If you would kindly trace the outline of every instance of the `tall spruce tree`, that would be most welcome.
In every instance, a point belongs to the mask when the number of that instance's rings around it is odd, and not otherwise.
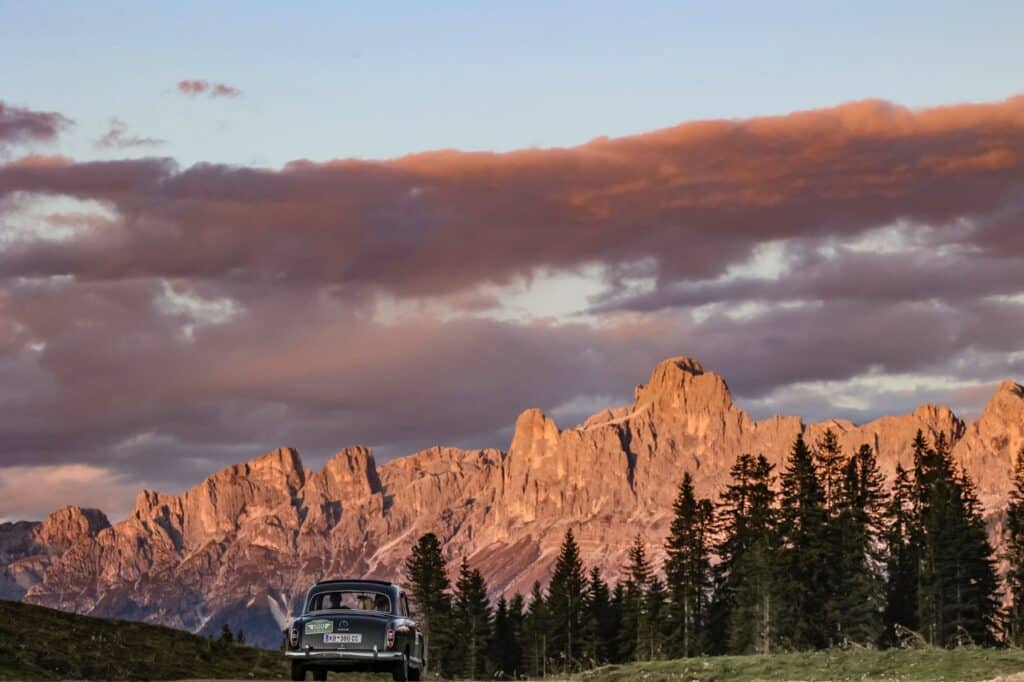
[[[668,594],[664,583],[659,576],[652,576],[644,598],[644,612],[643,617],[645,622],[644,629],[645,644],[644,658],[651,660],[659,660],[666,657],[666,646],[667,636],[670,632],[667,626]]]
[[[797,436],[786,462],[786,468],[781,476],[780,515],[781,560],[784,571],[784,593],[787,597],[781,616],[782,626],[789,639],[790,646],[797,649],[822,648],[829,642],[830,629],[825,608],[830,593],[831,557],[830,531],[825,502],[825,495],[814,459],[801,434]]]
[[[885,556],[885,602],[883,643],[888,646],[900,645],[903,630],[917,631],[920,626],[918,603],[918,580],[920,565],[920,548],[917,543],[920,538],[914,504],[915,496],[914,485],[909,472],[897,463],[891,496],[886,507],[884,532],[882,536]]]
[[[489,674],[489,665],[488,651],[491,639],[492,615],[490,604],[487,595],[487,585],[480,571],[471,567],[465,557],[462,561],[453,599],[452,618],[453,648],[453,669],[463,677],[476,680]]]
[[[944,434],[939,434],[933,447],[928,449],[920,432],[915,440],[915,507],[917,515],[918,541],[921,548],[918,581],[918,600],[922,634],[933,644],[947,646],[968,642],[982,644],[993,642],[998,605],[998,584],[992,556],[994,551],[988,541],[980,506],[969,478],[958,472],[949,452],[949,446]]]
[[[773,642],[779,639],[776,624],[779,608],[778,600],[776,495],[773,484],[773,466],[761,455],[741,454],[731,469],[731,481],[722,494],[717,515],[721,539],[716,548],[719,560],[713,571],[715,589],[710,609],[708,646],[711,653],[770,653]]]
[[[845,645],[851,643],[870,646],[880,642],[883,624],[882,618],[885,605],[884,560],[882,545],[886,499],[884,480],[871,447],[865,443],[844,465],[833,517],[829,521],[836,541],[831,563],[833,570],[827,609],[829,621],[834,627],[833,644]]]
[[[586,605],[587,583],[578,546],[571,530],[567,530],[565,534],[549,585],[547,602],[550,628],[549,647],[552,656],[557,658],[565,671],[576,669],[583,647],[582,635]]]
[[[1006,622],[1007,638],[1012,645],[1019,647],[1024,646],[1024,446],[1017,454],[1014,471],[1014,484],[1010,494],[1003,534],[1005,548],[1003,558],[1007,566],[1006,579],[1009,601]]]
[[[531,677],[546,677],[548,670],[548,633],[551,620],[546,599],[539,582],[535,582],[532,589],[530,599],[525,618],[525,635],[527,671]]]
[[[590,570],[587,592],[585,620],[586,624],[585,632],[589,640],[585,656],[590,665],[601,665],[615,660],[615,641],[618,634],[618,625],[609,585],[603,580],[600,568],[596,566]]]
[[[413,600],[417,608],[417,621],[424,637],[428,665],[434,666],[438,669],[444,669],[443,654],[447,647],[444,626],[448,621],[451,608],[449,591],[450,584],[445,567],[438,538],[431,532],[420,537],[406,562],[405,567]]]
[[[494,614],[492,633],[489,649],[491,664],[495,677],[503,679],[516,679],[521,671],[522,650],[519,631],[507,600],[502,596],[498,600]]]
[[[709,499],[696,500],[691,474],[685,472],[673,508],[673,517],[666,545],[667,560],[665,566],[666,579],[671,600],[668,622],[672,632],[667,650],[672,656],[685,657],[698,655],[705,650],[705,630],[712,585],[710,546],[714,520],[713,506]]]
[[[619,643],[620,654],[627,660],[643,660],[647,654],[647,648],[643,645],[647,638],[648,620],[646,616],[646,598],[652,575],[652,570],[646,555],[646,548],[642,536],[637,534],[628,554],[629,563],[626,568],[626,580],[624,585],[622,607],[622,625]]]

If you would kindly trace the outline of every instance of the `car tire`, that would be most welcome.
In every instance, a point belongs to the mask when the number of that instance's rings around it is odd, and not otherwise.
[[[408,653],[405,653],[401,661],[395,664],[392,670],[393,680],[400,682],[406,682],[411,680]]]
[[[291,680],[294,682],[301,682],[305,680],[306,672],[304,665],[294,660],[291,664]]]
[[[408,679],[412,682],[419,682],[422,678],[422,667],[410,667],[408,673]]]
[[[317,682],[326,682],[328,673],[327,669],[313,669],[313,680]]]

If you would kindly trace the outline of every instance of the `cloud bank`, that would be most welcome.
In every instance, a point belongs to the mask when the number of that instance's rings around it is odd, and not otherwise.
[[[15,223],[47,201],[74,205],[0,241],[0,461],[7,465],[97,466],[172,488],[278,444],[298,445],[312,462],[353,441],[377,446],[385,457],[440,443],[504,447],[514,415],[533,404],[553,411],[565,426],[596,405],[625,401],[658,359],[688,353],[727,378],[740,403],[763,415],[778,410],[861,419],[933,399],[976,410],[988,383],[1024,374],[1020,329],[1024,308],[1024,97],[997,102],[914,110],[876,100],[781,116],[696,122],[622,139],[598,139],[578,147],[495,153],[440,151],[381,161],[297,161],[277,170],[201,163],[184,169],[167,157],[88,162],[32,155],[0,165],[0,218]],[[560,298],[558,313],[540,313],[550,298]]]

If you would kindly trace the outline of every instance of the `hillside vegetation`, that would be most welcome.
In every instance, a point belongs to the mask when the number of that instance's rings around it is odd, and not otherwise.
[[[279,679],[288,675],[281,653],[234,644],[220,643],[179,630],[134,622],[93,618],[21,603],[0,601],[0,680],[36,680],[69,679],[98,680],[151,679],[156,680],[208,678]]]
[[[761,655],[708,657],[648,662],[617,666],[607,666],[576,675],[573,679],[579,682],[622,682],[640,680],[645,682],[690,681],[809,681],[891,681],[981,681],[1024,672],[1024,650],[967,647],[955,649],[924,648],[915,649],[830,651]]]

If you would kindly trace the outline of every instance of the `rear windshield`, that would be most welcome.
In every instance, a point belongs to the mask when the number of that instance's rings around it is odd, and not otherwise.
[[[391,613],[391,606],[389,597],[383,593],[367,591],[349,590],[321,592],[313,596],[310,602],[309,611],[352,610],[369,611]]]

